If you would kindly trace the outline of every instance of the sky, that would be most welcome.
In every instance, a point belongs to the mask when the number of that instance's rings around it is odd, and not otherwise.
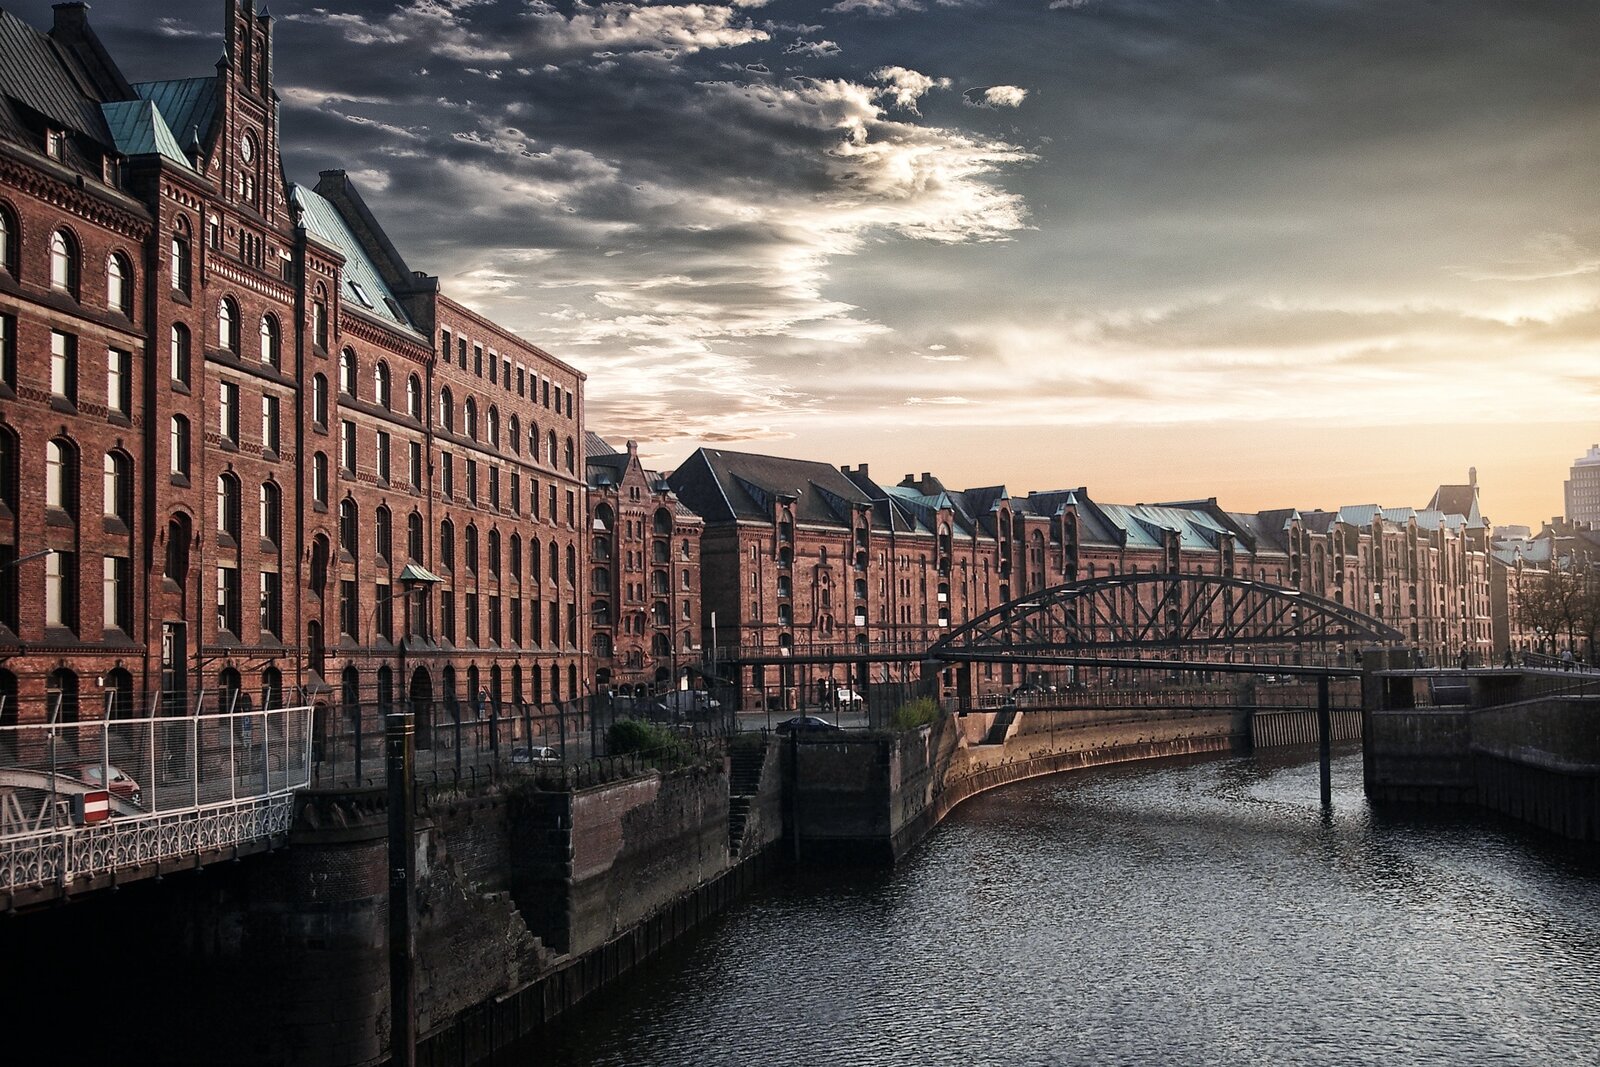
[[[1128,503],[1216,496],[1231,510],[1372,503],[1418,506],[1474,466],[1493,522],[1536,524],[1560,513],[1566,469],[1600,434],[1600,4],[1571,0],[902,0],[553,3],[537,0],[273,0],[287,176],[313,184],[320,169],[347,169],[412,266],[440,275],[447,290],[587,373],[588,424],[616,444],[635,437],[648,461],[668,469],[701,444],[870,466],[879,482],[929,470],[953,487],[1005,484],[1012,492],[1086,485],[1097,499]],[[122,0],[93,6],[92,22],[134,80],[207,72],[219,53],[223,0]],[[49,24],[46,1],[4,5],[36,25]]]

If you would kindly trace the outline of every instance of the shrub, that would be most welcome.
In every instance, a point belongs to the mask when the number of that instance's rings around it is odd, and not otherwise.
[[[928,697],[921,697],[898,706],[892,717],[891,723],[893,730],[906,731],[934,723],[942,714],[936,701]]]
[[[640,754],[663,768],[688,765],[694,758],[694,750],[681,736],[662,726],[644,721],[628,719],[615,722],[607,729],[607,744],[610,755]]]

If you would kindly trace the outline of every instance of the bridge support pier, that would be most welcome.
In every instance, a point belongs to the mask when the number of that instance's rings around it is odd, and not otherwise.
[[[1317,680],[1318,704],[1317,722],[1318,726],[1320,788],[1321,805],[1326,812],[1332,808],[1331,784],[1331,737],[1332,731],[1330,689],[1330,681],[1327,675],[1318,675]]]

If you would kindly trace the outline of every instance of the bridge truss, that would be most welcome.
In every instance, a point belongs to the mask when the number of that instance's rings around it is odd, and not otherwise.
[[[1151,573],[1108,576],[1050,588],[1000,606],[955,629],[930,647],[927,658],[946,662],[997,661],[1040,663],[1131,665],[1153,658],[1163,666],[1192,665],[1213,669],[1264,669],[1258,665],[1288,655],[1287,673],[1326,671],[1336,661],[1343,667],[1362,646],[1398,644],[1405,640],[1401,632],[1342,604],[1301,591],[1223,576]]]

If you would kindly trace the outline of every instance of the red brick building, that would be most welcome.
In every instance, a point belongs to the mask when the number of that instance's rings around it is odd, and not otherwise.
[[[589,433],[586,446],[590,536],[589,611],[591,619],[594,680],[597,691],[623,692],[639,697],[689,685],[691,668],[698,668],[702,659],[701,564],[702,521],[679,501],[660,474],[642,467],[636,443],[628,440],[625,452],[616,452],[598,435]]]
[[[502,705],[570,701],[585,692],[588,621],[578,582],[588,572],[583,473],[583,374],[439,293],[437,280],[409,269],[342,172],[326,172],[314,190],[283,183],[272,75],[272,21],[248,0],[227,2],[224,57],[206,77],[128,84],[88,24],[84,4],[60,4],[48,34],[0,12],[0,699],[3,722],[43,718],[47,704],[68,717],[310,702],[328,706],[414,695],[426,744],[432,700],[455,706],[481,692]]]

